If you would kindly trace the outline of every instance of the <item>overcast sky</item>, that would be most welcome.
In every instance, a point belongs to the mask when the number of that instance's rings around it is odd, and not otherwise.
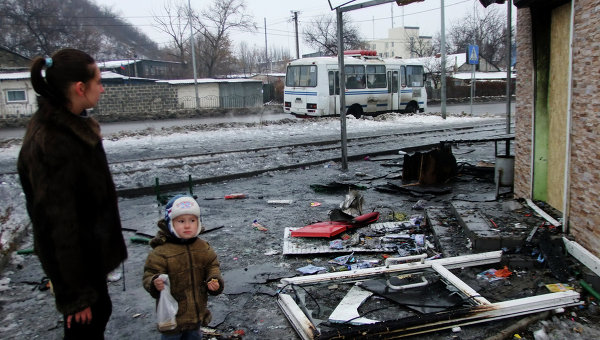
[[[264,49],[265,43],[265,30],[264,21],[266,17],[267,37],[268,47],[289,48],[291,56],[295,56],[295,48],[294,25],[292,19],[292,11],[298,11],[300,35],[308,23],[316,17],[331,13],[328,0],[246,0],[248,12],[254,16],[258,29],[255,33],[232,31],[231,35],[236,43],[246,41],[250,46],[254,45]],[[441,27],[440,8],[441,0],[426,0],[421,2],[399,7],[394,2],[351,12],[351,19],[360,27],[363,39],[378,39],[387,37],[387,32],[392,26],[392,12],[393,14],[393,27],[406,26],[413,26],[420,27],[420,35],[433,36],[439,32]],[[139,28],[159,44],[168,43],[168,37],[158,32],[153,26],[153,14],[164,13],[164,5],[168,0],[94,0],[97,4],[108,6],[127,21]],[[477,0],[445,0],[446,29],[454,23],[477,10],[482,12],[486,10]],[[194,9],[199,10],[208,6],[213,0],[191,0],[191,5]],[[300,54],[314,52],[301,42],[300,47]],[[505,14],[507,5],[491,5],[488,9],[494,7]],[[331,0],[332,5],[339,4],[346,1],[342,0]],[[513,19],[516,15],[516,10],[513,6]],[[187,0],[170,0],[172,1],[182,1],[187,5]],[[357,0],[362,3],[367,0]]]

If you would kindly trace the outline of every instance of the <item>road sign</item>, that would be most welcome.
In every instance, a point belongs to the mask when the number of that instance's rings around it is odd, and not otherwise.
[[[472,64],[474,65],[479,63],[479,47],[476,45],[468,45],[467,52],[467,56],[468,64]]]

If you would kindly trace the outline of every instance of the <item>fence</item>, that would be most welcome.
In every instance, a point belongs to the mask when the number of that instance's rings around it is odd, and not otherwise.
[[[186,109],[203,108],[239,108],[260,107],[263,103],[263,99],[261,95],[245,96],[219,96],[209,95],[211,96],[198,97],[198,105],[196,105],[196,98],[191,96],[181,97],[179,99],[180,108]]]
[[[19,104],[17,105],[0,105],[0,116],[2,119],[13,118],[19,118],[23,116],[29,116],[33,114],[37,108],[37,104]]]

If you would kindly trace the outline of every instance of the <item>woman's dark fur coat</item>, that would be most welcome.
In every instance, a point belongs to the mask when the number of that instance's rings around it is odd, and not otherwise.
[[[64,314],[73,314],[84,309],[96,301],[98,284],[128,256],[121,229],[116,192],[103,147],[98,123],[92,118],[72,114],[64,109],[55,110],[46,103],[40,101],[40,107],[29,123],[18,160],[18,171],[25,196],[27,209],[33,226],[35,252],[53,285],[57,309]]]

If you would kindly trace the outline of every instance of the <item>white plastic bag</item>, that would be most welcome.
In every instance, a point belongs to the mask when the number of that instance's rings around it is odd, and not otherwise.
[[[164,274],[160,274],[158,278],[162,279],[165,284],[165,288],[161,291],[157,308],[157,317],[158,327],[159,331],[166,331],[171,330],[177,327],[176,319],[176,315],[178,310],[178,303],[173,297],[170,292],[170,284],[168,275]]]

